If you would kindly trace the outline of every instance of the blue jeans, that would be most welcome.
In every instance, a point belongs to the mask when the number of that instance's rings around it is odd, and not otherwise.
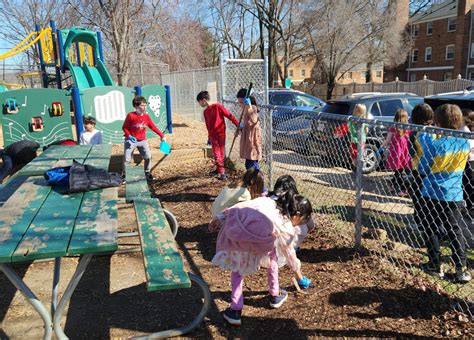
[[[12,158],[4,152],[1,152],[0,150],[0,155],[2,159],[2,166],[0,169],[0,182],[2,182],[5,177],[9,175],[13,167],[13,165]]]
[[[251,160],[247,159],[245,160],[245,164],[246,170],[247,170],[253,167],[257,170],[260,170],[258,160]]]

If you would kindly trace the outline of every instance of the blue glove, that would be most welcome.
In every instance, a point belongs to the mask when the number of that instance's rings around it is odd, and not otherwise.
[[[207,143],[207,145],[211,145],[211,141],[210,138],[208,138]]]
[[[243,97],[243,104],[246,105],[251,105],[251,102],[249,97],[245,97],[244,99]]]
[[[244,124],[242,121],[239,125],[239,129],[243,129],[244,128]]]
[[[137,138],[133,136],[130,135],[128,138],[128,141],[129,139],[132,143],[136,143],[137,142]]]
[[[306,289],[310,287],[312,281],[308,278],[305,276],[303,276],[301,280],[297,280],[298,285],[303,289]]]
[[[385,150],[385,148],[384,147],[380,147],[378,150],[379,155],[380,154],[383,154]]]

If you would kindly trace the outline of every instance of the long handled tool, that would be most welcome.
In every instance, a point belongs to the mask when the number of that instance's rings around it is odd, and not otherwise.
[[[242,109],[239,120],[239,124],[236,131],[230,148],[227,156],[224,162],[226,168],[231,170],[235,170],[235,165],[231,159],[230,158],[233,148],[239,132],[241,122],[242,122],[245,106]],[[250,96],[253,85],[252,81],[247,89],[246,96],[247,97],[249,97],[249,94]]]

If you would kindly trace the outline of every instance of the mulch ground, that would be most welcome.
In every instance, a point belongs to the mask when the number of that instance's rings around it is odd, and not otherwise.
[[[280,309],[270,309],[265,269],[245,279],[245,304],[241,328],[237,328],[227,325],[220,314],[230,303],[230,274],[212,265],[211,261],[215,251],[216,235],[208,234],[206,230],[212,202],[225,183],[206,175],[211,167],[207,161],[198,165],[182,166],[179,175],[160,174],[160,178],[154,185],[155,192],[165,207],[175,214],[180,224],[177,240],[192,271],[204,278],[209,285],[213,299],[211,310],[203,326],[192,335],[199,337],[254,338],[260,337],[297,339],[317,336],[336,337],[433,337],[474,336],[474,325],[466,317],[450,310],[450,300],[436,292],[436,286],[420,278],[413,282],[408,282],[402,278],[394,277],[380,259],[374,258],[363,252],[355,252],[352,247],[330,231],[330,223],[321,216],[316,228],[305,241],[300,255],[303,273],[313,280],[314,286],[304,294],[296,292],[291,283],[292,271],[285,267],[280,272],[280,284],[291,293],[287,301]],[[234,174],[234,179],[238,179],[239,174]]]
[[[463,315],[453,311],[448,298],[438,292],[440,288],[422,277],[411,278],[392,274],[391,264],[364,251],[355,252],[348,237],[341,237],[328,216],[318,215],[317,226],[304,242],[300,256],[303,273],[313,280],[313,287],[302,293],[296,292],[291,283],[292,272],[286,267],[280,270],[280,285],[289,291],[289,299],[279,310],[270,308],[265,269],[247,277],[244,284],[245,304],[241,328],[229,326],[220,314],[230,304],[230,275],[211,264],[215,249],[216,235],[207,233],[211,203],[226,183],[206,175],[211,168],[210,160],[197,160],[186,164],[178,164],[166,169],[158,167],[153,174],[158,178],[151,190],[176,217],[180,227],[177,237],[177,242],[188,269],[201,277],[208,283],[212,297],[211,308],[202,325],[188,336],[195,338],[256,338],[301,339],[320,337],[382,337],[431,338],[474,337],[474,324]],[[66,334],[73,339],[121,338],[140,335],[185,325],[198,313],[201,306],[201,295],[199,289],[147,293],[141,256],[139,252],[94,257],[74,294],[63,322]],[[0,338],[42,338],[42,323],[31,307],[4,276],[0,273]],[[53,263],[49,261],[22,265],[15,267],[45,304],[50,299]],[[207,137],[203,125],[178,119],[175,133],[186,141],[175,140],[173,144],[185,148],[203,147]],[[132,231],[136,229],[131,205],[124,204],[119,209],[120,231]],[[77,257],[63,260],[61,274],[64,280],[71,276],[77,264]],[[122,247],[136,248],[139,244],[137,238],[121,239]],[[241,175],[233,172],[230,179],[237,180]],[[59,289],[62,293],[65,288],[62,284]]]

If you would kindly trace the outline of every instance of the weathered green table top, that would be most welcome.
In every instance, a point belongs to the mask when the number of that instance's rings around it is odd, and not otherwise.
[[[45,171],[53,167],[71,165],[73,160],[103,168],[108,168],[111,152],[111,145],[104,144],[91,146],[55,146],[48,149],[25,167],[9,182],[0,188],[0,254],[0,263],[17,262],[79,254],[107,252],[117,249],[117,188],[108,188],[84,193],[64,194],[48,185],[42,176]]]

